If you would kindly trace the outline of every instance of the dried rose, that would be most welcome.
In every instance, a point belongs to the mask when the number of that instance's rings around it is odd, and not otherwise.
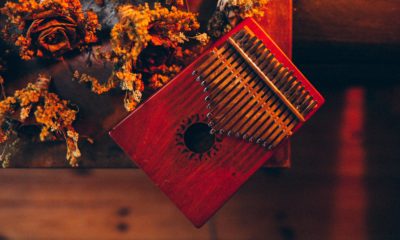
[[[32,0],[20,0],[16,3],[8,1],[0,11],[7,16],[6,29],[15,24],[19,31],[12,34],[10,40],[17,39],[15,44],[20,47],[20,57],[28,61],[34,57],[55,58],[60,58],[66,52],[79,47],[83,47],[87,44],[93,43],[97,41],[96,33],[101,27],[96,14],[90,10],[83,11],[79,0],[44,0],[40,1]]]
[[[47,57],[56,58],[62,56],[66,52],[75,48],[84,34],[84,32],[78,28],[77,22],[71,17],[59,15],[55,11],[50,10],[33,16],[33,21],[26,34],[26,38],[31,42],[32,49],[36,50],[36,55],[39,57]]]

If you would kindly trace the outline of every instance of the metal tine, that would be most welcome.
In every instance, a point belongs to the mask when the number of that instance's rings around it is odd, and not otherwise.
[[[289,85],[289,84],[295,80],[292,78],[291,71],[285,68],[286,69],[283,73],[283,77],[276,83],[276,87],[282,92],[284,92],[283,90],[285,86]]]
[[[238,54],[237,53],[237,58],[236,59],[240,58],[242,57]]]
[[[280,123],[277,123],[275,119],[273,119],[275,120],[267,124],[263,125],[263,127],[258,130],[253,136],[257,141],[258,143],[266,141],[270,135],[278,129],[280,128]],[[284,108],[283,109],[282,106],[278,107],[275,113],[277,115],[279,115],[283,113],[290,113],[290,110]],[[281,118],[278,119],[280,120],[278,121],[283,122]]]
[[[284,94],[287,98],[288,96],[286,95],[294,89],[292,88],[297,88],[298,85],[301,84],[297,79],[296,76],[293,75],[293,72],[291,76],[290,75],[290,80],[288,80],[286,84],[281,87],[280,89]]]
[[[215,132],[215,129],[214,129],[210,132]],[[242,40],[245,39],[247,38],[242,38]],[[257,47],[258,47],[258,46],[257,45]]]
[[[276,120],[280,114],[286,110],[286,105],[285,105],[280,101],[278,100],[274,105],[270,107],[270,112],[273,112],[273,115],[275,115],[275,117],[270,113],[266,113],[271,116],[270,117],[268,120],[262,123],[256,128],[255,128],[250,132],[249,130],[249,135],[251,135],[252,136],[254,140],[258,140],[262,135],[265,131],[269,129],[271,125],[275,125],[277,124]]]
[[[225,61],[225,63],[223,61],[219,66],[223,65],[224,66],[222,74],[220,74],[224,77],[220,77],[220,75],[217,75],[213,77],[215,78],[210,78],[204,79],[205,83],[204,84],[208,83],[206,82],[212,83],[219,82],[221,81],[215,81],[215,79],[220,80],[227,76],[225,75],[232,71],[230,69],[230,68],[226,63],[227,62],[234,62],[231,64],[235,65],[242,64],[243,62],[241,58],[238,53],[233,52]],[[220,70],[216,71],[219,73],[222,71]]]
[[[244,41],[238,41],[238,44],[242,45],[240,47],[246,52],[251,54],[252,55],[257,53],[257,50],[261,50],[263,51],[262,47],[263,48],[264,46],[262,45],[262,41],[255,37],[253,37],[248,41],[242,40]]]
[[[264,104],[261,104],[261,112],[266,115],[268,116],[264,121],[256,122],[252,124],[247,128],[243,129],[243,135],[246,134],[252,137],[248,140],[250,141],[254,140],[254,133],[255,133],[266,124],[270,124],[274,119],[271,114],[271,112],[275,112],[277,108],[281,106],[282,102],[278,101],[278,97],[275,96],[273,91],[269,97],[271,98]]]
[[[250,37],[249,42],[246,42],[247,40],[236,41],[240,47],[243,47],[244,44],[252,46],[248,51],[252,51],[254,49],[258,49],[260,46],[264,48],[259,48],[263,51],[265,48],[262,41],[255,36],[252,36],[249,34],[248,33],[249,39]]]
[[[213,79],[213,81],[208,85],[210,85],[209,90],[210,93],[214,93],[216,91],[219,93],[220,90],[216,87],[220,86],[218,85],[225,81],[231,81],[231,80],[235,75],[232,70],[237,69],[242,69],[247,66],[246,65],[245,61],[239,56],[236,58],[232,60],[235,60],[231,63],[225,63],[225,67],[226,69],[222,75],[223,77],[218,76],[218,78]]]
[[[269,105],[270,111],[272,111],[275,116],[274,118],[270,113],[267,114],[271,115],[270,119],[267,121],[261,124],[257,129],[253,129],[253,131],[249,132],[249,135],[253,135],[256,139],[260,138],[260,135],[255,135],[257,132],[262,135],[267,129],[272,124],[276,123],[276,121],[277,117],[280,121],[282,115],[286,113],[285,112],[289,111],[284,103],[278,99],[273,103],[272,107],[271,105]]]
[[[313,100],[313,102],[303,111],[303,115],[305,116],[313,109],[317,106],[317,102]]]
[[[296,80],[297,80],[296,77],[289,73],[286,77],[286,79],[279,84],[278,85],[279,90],[284,93],[288,88],[294,84],[295,84]]]
[[[239,56],[240,55],[235,53],[235,57],[236,58],[232,59],[232,63],[226,63],[225,66],[228,75],[227,78],[230,81],[235,75],[233,74],[233,70],[237,69],[242,69],[246,67],[246,62]],[[214,92],[219,90],[217,89],[216,88],[215,81],[212,81],[210,84],[210,92]],[[226,79],[222,79],[220,80],[224,80]],[[231,61],[230,59],[229,61]]]
[[[198,72],[202,72],[205,68],[209,66],[218,54],[224,54],[227,50],[232,49],[232,46],[228,43],[227,42],[219,48],[217,48],[217,51],[214,50],[210,52],[212,54],[214,51],[214,54],[199,66],[196,71]],[[239,32],[233,37],[236,39],[243,37],[244,31],[245,30],[243,30]],[[243,34],[239,34],[242,32]]]
[[[253,110],[255,110],[251,115],[251,117],[248,117],[246,121],[240,125],[236,131],[234,132],[239,132],[244,140],[247,140],[249,137],[244,130],[246,130],[250,129],[254,125],[262,121],[264,122],[266,119],[264,118],[268,118],[271,116],[264,114],[264,112],[262,106],[260,106],[256,105],[257,108]],[[248,121],[251,119],[253,119],[253,121]],[[246,128],[247,127],[250,123],[250,126]]]
[[[249,103],[252,98],[251,97],[247,97],[250,91],[251,90],[247,90],[247,88],[253,88],[258,86],[252,86],[256,83],[254,81],[249,83],[251,79],[247,78],[249,80],[243,80],[247,82],[243,83],[242,81],[242,83],[244,90],[243,90],[237,95],[235,97],[232,101],[235,99],[239,99],[236,104],[235,104],[229,108],[224,108],[223,107],[221,115],[222,113],[223,115],[221,119],[218,123],[218,126],[222,128],[227,124],[229,124],[230,120],[244,107]],[[231,113],[234,112],[233,114]]]
[[[262,135],[262,133],[276,126],[276,120],[270,115],[268,115],[268,118],[267,118],[262,122],[255,126],[257,126],[258,127],[253,127],[253,129],[247,133],[246,134],[251,137],[247,140],[250,142],[255,142],[259,144],[261,142],[260,138]]]
[[[253,125],[257,123],[262,117],[263,107],[260,105],[266,105],[260,102],[263,101],[267,102],[267,104],[276,101],[276,100],[273,96],[273,92],[268,89],[265,90],[267,91],[261,92],[262,96],[255,100],[250,102],[243,108],[241,110],[239,113],[238,117],[243,116],[247,116],[245,120],[240,124],[240,120],[234,121],[232,122],[233,127],[232,131],[236,132],[238,137],[245,134],[245,133],[253,127]],[[245,140],[247,138],[244,136],[243,136]],[[239,122],[240,125],[236,124]],[[254,121],[249,121],[252,119]],[[229,128],[229,126],[226,127]]]
[[[293,94],[288,96],[288,100],[292,102],[296,101],[297,96],[302,93],[303,89],[304,91],[304,86],[300,85],[299,87],[296,87],[296,90],[294,90]],[[304,116],[303,113],[302,115]]]
[[[250,82],[248,81],[255,79],[253,78],[257,78],[256,81],[252,81],[252,83],[251,81],[252,85],[257,84],[262,82],[253,71],[250,71],[249,73],[248,71],[244,77],[244,80],[245,78],[246,82]],[[260,61],[263,56],[260,56],[257,60],[257,62]],[[260,86],[262,86],[261,84]]]
[[[222,61],[222,60],[215,64],[217,67],[218,68],[213,67],[213,70],[215,71],[211,71],[206,77],[203,77],[203,81],[202,82],[209,84],[226,71],[230,71],[230,69],[228,65],[225,63],[230,62],[237,62],[237,60],[240,60],[238,55],[233,52],[228,56],[227,56],[225,61]]]
[[[278,71],[279,68],[279,71],[282,66],[282,65],[277,62],[279,61],[274,61],[278,63],[274,64],[271,64],[273,68],[274,67],[276,67],[272,70],[274,70],[273,73],[279,72]],[[270,69],[271,67],[271,66],[269,67]],[[281,74],[280,77],[282,76]],[[277,67],[278,66],[280,67]]]
[[[286,70],[284,74],[285,74],[285,76],[282,80],[282,81],[275,83],[277,84],[276,86],[281,89],[283,87],[288,83],[288,79],[291,77],[293,77],[294,72],[291,70],[287,68],[285,68]]]
[[[302,91],[304,88],[305,87],[300,84],[292,91],[292,93],[287,98],[289,101],[293,103],[297,101],[299,96],[300,96]]]
[[[304,86],[302,86],[300,91],[299,92],[300,96],[299,96],[295,99],[294,103],[297,107],[298,110],[301,105],[301,103],[305,100],[308,95],[308,93]]]
[[[266,139],[269,141],[267,142],[273,143],[274,140],[281,134],[288,135],[287,133],[288,131],[290,136],[291,134],[291,130],[293,129],[289,129],[289,126],[290,124],[296,117],[291,114],[289,114],[284,118],[282,119],[282,123],[285,127],[281,126],[283,125],[278,125],[269,135],[264,138],[261,137],[261,139]],[[285,130],[286,127],[286,132]]]
[[[220,129],[220,133],[223,134],[225,133],[225,129],[228,130],[230,129],[228,128],[226,128],[225,124],[235,115],[229,114],[234,111],[239,111],[235,109],[240,108],[249,101],[249,98],[246,98],[247,93],[245,91],[241,91],[239,90],[234,97],[235,98],[240,98],[239,103],[237,104],[231,104],[233,105],[228,108],[230,109],[224,108],[222,108],[220,112],[217,115],[219,119],[215,127],[216,128]]]
[[[245,103],[249,105],[251,105],[256,101],[264,101],[264,94],[260,93],[259,91],[263,89],[265,89],[265,87],[262,82],[263,81],[258,81],[255,86],[253,90],[255,93],[255,97],[253,94],[253,98],[252,101],[249,100]],[[246,106],[246,105],[243,108],[241,104],[240,106],[236,107],[237,110],[231,117],[228,121],[228,123],[224,122],[221,122],[222,125],[227,124],[226,128],[228,129],[233,125],[235,126],[236,123],[242,115],[243,114],[240,114]],[[272,81],[276,82],[277,81],[284,75],[281,74],[277,74]],[[240,132],[237,132],[237,137],[239,137],[241,136]],[[236,119],[233,122],[232,120],[231,122],[232,118]],[[232,129],[232,130],[234,133],[236,129]],[[233,117],[238,116],[235,118]]]
[[[283,123],[286,127],[287,132],[286,130],[285,132],[283,128],[279,128],[272,132],[271,133],[270,135],[265,138],[268,139],[271,144],[273,144],[275,140],[281,136],[281,135],[290,136],[293,129],[299,122],[295,115],[291,114],[288,114],[290,115],[286,115],[282,120]],[[286,133],[289,132],[289,134]]]
[[[313,98],[307,90],[305,90],[305,93],[303,99],[301,99],[301,100],[298,104],[299,108],[298,106],[298,109],[301,109],[308,105],[307,103],[309,98],[313,99]]]
[[[262,117],[262,115],[257,117],[259,114],[262,108],[260,107],[259,106],[258,110],[253,112],[243,124],[239,126],[237,132],[243,132],[243,136],[246,140],[246,133],[253,128],[253,127]],[[277,101],[277,98],[274,98],[274,93],[268,88],[266,88],[266,91],[265,91],[263,96],[262,97],[263,99],[266,95],[267,96],[266,101],[265,99],[266,104],[271,105]],[[266,63],[268,62],[263,62],[261,66],[260,67],[263,71],[264,69],[264,68],[269,66],[270,65]],[[255,115],[256,117],[256,121],[253,122],[249,121],[249,120],[253,118]],[[269,58],[273,57],[273,54],[269,52],[267,56],[269,56]],[[247,115],[248,113],[249,112],[244,113]],[[272,103],[271,101],[272,99]]]
[[[267,77],[271,79],[274,78],[275,75],[278,74],[279,71],[283,68],[284,68],[283,64],[281,63],[277,64],[279,65],[275,65],[271,72],[270,71],[267,75]]]
[[[297,81],[296,81],[287,89],[283,90],[283,92],[286,98],[290,98],[295,90],[302,85]]]
[[[242,78],[241,74],[243,73],[241,72],[245,72],[248,67],[245,63],[245,65],[240,66],[238,70],[239,70],[238,73],[231,75],[233,76],[233,80],[229,82],[227,81],[223,84],[228,85],[228,86],[223,89],[219,91],[214,99],[213,104],[215,107],[211,113],[212,114],[216,114],[221,111],[222,107],[227,100],[227,99],[232,93],[235,90],[236,86],[241,85],[241,80],[238,78]],[[225,91],[224,92],[225,89],[229,89]],[[240,77],[237,76],[239,75]]]
[[[239,98],[239,99],[235,105],[230,108],[229,109],[225,108],[220,111],[225,110],[226,110],[220,121],[218,122],[218,126],[224,126],[233,116],[228,114],[233,111],[239,112],[242,108],[242,107],[246,106],[250,100],[249,98],[243,98],[246,93],[246,91],[242,91],[244,92],[238,95],[233,99],[232,100]],[[255,87],[257,88],[252,90],[257,93],[263,86],[261,81],[253,71],[251,75],[247,74],[244,79],[245,84],[249,84],[247,83],[250,82],[250,84],[248,87],[254,88]],[[250,81],[254,79],[255,78],[257,78],[256,81]],[[269,52],[266,53],[269,54]]]
[[[246,36],[238,40],[235,39],[237,43],[243,47],[243,45],[251,46],[255,46],[253,45],[258,39],[255,37],[251,37],[250,35],[246,35]],[[252,44],[249,44],[250,43]]]
[[[271,90],[267,89],[266,88],[266,92],[265,90],[263,95],[256,100],[261,101],[259,102],[263,101],[267,103],[267,105],[272,104],[277,100],[275,99],[274,99],[275,101],[271,103],[272,102],[268,101],[274,94]],[[279,81],[279,78],[281,78],[285,75],[278,75],[274,78],[277,78],[276,81]],[[240,130],[241,130],[243,126],[239,126],[239,129],[237,131],[239,136],[241,135]],[[249,119],[253,117],[254,113],[251,115],[250,115]],[[248,111],[247,111],[242,115],[247,115]],[[258,94],[260,94],[259,92]],[[234,130],[236,130],[235,128]],[[267,95],[268,94],[270,95]]]
[[[220,79],[225,77],[230,71],[230,70],[225,64],[221,64],[219,68],[217,69],[206,78],[205,78],[201,81],[201,85],[207,89],[206,91],[212,87],[216,84],[217,84]]]
[[[215,106],[211,112],[211,114],[214,114],[216,109],[218,108],[218,104],[219,102],[223,102],[224,100],[230,93],[234,88],[234,87],[240,83],[237,79],[237,74],[231,74],[226,80],[222,81],[221,82],[218,87],[214,88],[212,92],[209,93],[215,97],[211,98],[214,100],[209,104]],[[245,64],[239,67],[239,71],[245,70],[248,66]]]
[[[218,96],[219,92],[225,88],[224,85],[221,88],[221,84],[231,81],[231,79],[235,76],[231,74],[231,70],[229,69],[228,69],[221,74],[211,82],[209,83],[205,89],[205,92],[208,92],[209,96],[210,96],[212,101],[210,104],[215,101],[216,101],[216,96]],[[238,60],[237,64],[241,64],[240,60],[239,62]]]
[[[260,129],[260,127],[262,131],[264,129],[262,125],[266,124],[269,126],[274,119],[272,116],[269,118],[260,125],[261,123],[258,124],[254,126],[247,130],[245,131],[249,134],[247,135],[252,135]],[[284,107],[285,105],[282,106],[282,102],[277,98],[275,96],[275,101],[271,102],[273,103],[268,103],[267,108],[269,108],[272,110],[270,111],[275,111],[274,105],[277,107]],[[279,74],[278,74],[270,81],[276,82],[285,75]],[[271,114],[267,112],[269,111],[266,111],[269,116]],[[284,66],[280,66],[281,68]],[[272,95],[274,95],[273,92]],[[279,111],[279,108],[278,109]]]
[[[228,43],[226,43],[219,48],[218,48],[216,52],[215,51],[215,50],[210,53],[214,52],[214,54],[208,59],[204,62],[197,68],[196,72],[203,72],[206,67],[207,67],[214,62],[211,62],[219,55],[227,53],[225,52],[233,49],[231,45]],[[242,30],[235,35],[234,38],[235,39],[242,40],[240,39],[244,36],[245,38],[244,31],[245,30]],[[243,32],[243,34],[240,33]]]
[[[241,125],[238,130],[239,131],[243,130],[244,134],[244,138],[246,138],[246,133],[254,128],[255,123],[261,118],[259,117],[256,122],[252,123],[249,127],[248,125],[249,125],[248,121]],[[268,68],[267,69],[263,68],[266,66],[262,66],[261,69],[265,72],[269,69],[269,70],[273,68],[272,67],[278,63],[275,57],[274,57],[272,53],[269,57],[270,63],[276,63],[274,64],[268,64],[267,66]],[[286,73],[282,76],[285,76],[281,79],[283,80],[277,80],[274,82],[278,82],[279,86],[286,82],[287,78],[291,77],[292,71],[286,72],[285,70]],[[255,111],[249,118],[249,119],[253,117],[254,115],[258,115],[257,114]],[[270,94],[269,98],[274,95],[270,92],[271,96]],[[271,104],[274,104],[277,99],[278,98],[273,99],[276,100]],[[271,60],[272,57],[272,62]]]
[[[283,124],[287,127],[289,123],[287,123],[287,119],[291,119],[289,120],[293,121],[293,119],[297,120],[296,116],[290,111],[290,109],[285,110],[287,111],[280,112],[282,113],[277,116],[280,118],[282,124]],[[276,133],[274,133],[278,130],[276,128],[275,130],[271,132],[270,136],[266,136],[264,135],[260,138],[265,139],[267,139],[263,137],[271,138],[270,137],[272,136],[273,138]],[[283,129],[282,130],[283,132]]]
[[[289,136],[284,133],[284,132],[280,132],[282,133],[276,136],[275,139],[271,140],[269,144],[268,149],[273,149],[277,146],[285,139],[289,137]],[[295,118],[289,123],[288,128],[291,132],[298,123],[296,120],[296,118]]]
[[[278,65],[281,63],[274,57],[271,61],[270,65],[263,71],[266,75]]]
[[[251,97],[253,98],[249,98],[249,99],[242,108],[238,110],[238,112],[233,115],[233,117],[224,128],[229,129],[233,132],[237,133],[236,134],[236,137],[240,137],[241,135],[240,131],[240,127],[252,118],[246,117],[247,113],[251,113],[251,115],[255,115],[250,111],[260,109],[258,105],[257,104],[257,97]],[[253,120],[255,120],[256,119],[251,119]]]
[[[234,86],[232,88],[229,92],[229,96],[228,94],[221,102],[221,104],[227,102],[227,104],[232,102],[232,99],[242,92],[243,86],[240,86],[240,82],[238,79],[234,84],[230,84]],[[218,106],[217,104],[215,109],[214,107],[210,113],[213,118],[216,119],[216,124],[213,126],[214,128],[219,130],[220,129],[216,127],[220,125],[219,122],[222,117],[223,118],[224,115],[221,116],[220,112],[223,111],[224,108],[218,108]]]
[[[243,29],[239,31],[233,35],[233,37],[234,39],[241,38],[246,34],[246,31]]]
[[[306,100],[305,100],[303,105],[300,107],[299,111],[303,112],[311,103],[313,101],[314,101],[312,97],[310,96],[308,96]]]
[[[255,116],[259,115],[260,109],[260,107],[258,107],[257,111],[253,111],[253,112],[248,119],[239,126],[238,125],[237,131],[239,132],[242,128],[247,126],[249,122],[249,120]],[[266,95],[267,96],[266,101],[268,101],[273,95],[272,91],[270,89],[266,88],[261,98],[263,99]],[[251,106],[249,110],[247,110],[244,114],[246,115],[253,110],[254,104]],[[267,64],[267,62],[263,62],[261,66],[260,66],[262,70]],[[269,51],[265,53],[268,55],[266,56],[270,56],[272,55]],[[260,56],[258,60],[257,58],[257,61],[261,59],[264,56]],[[261,82],[261,79],[259,79],[259,82]],[[268,94],[270,95],[267,95]]]
[[[231,82],[232,78],[236,77],[235,76],[232,72],[230,68],[229,68],[217,77],[213,79],[213,81],[209,83],[209,84],[206,88],[210,95],[214,96],[213,100],[216,101],[216,98],[214,98],[220,94],[220,93],[224,88],[225,87],[220,88],[221,84],[227,83]],[[239,59],[238,61],[234,62],[233,67],[241,68],[241,67],[245,66],[243,60]]]
[[[277,83],[281,80],[284,75],[288,70],[282,65],[278,68],[280,69],[276,72],[276,74],[269,76],[268,76],[273,83],[274,83],[276,87],[278,85],[275,83]]]
[[[245,46],[249,46],[251,47],[244,51],[251,54],[248,55],[254,55],[252,56],[256,57],[261,54],[262,54],[265,49],[266,49],[264,45],[262,45],[262,41],[255,37],[251,39],[250,38],[249,42],[241,44],[241,47]],[[260,51],[262,52],[257,52]]]
[[[239,39],[235,39],[234,37],[234,40],[240,44],[246,44],[248,40],[249,41],[253,41],[253,43],[256,39],[252,36],[248,34],[244,34],[244,36],[243,36]]]
[[[242,75],[242,72],[247,69],[248,69],[247,65],[246,67],[242,69],[240,65],[240,67],[239,70],[240,68],[239,75]],[[253,73],[251,71],[247,71],[246,73],[245,71],[245,76],[243,77],[244,79],[251,73]],[[215,101],[216,103],[219,101]],[[219,94],[218,92],[217,96]],[[219,92],[221,92],[220,90]]]
[[[262,97],[262,96],[259,95],[264,95],[264,93],[257,93],[258,96],[252,96],[252,97],[247,99],[247,100],[243,105],[243,103],[234,109],[232,110],[236,110],[232,115],[231,113],[230,118],[224,121],[221,121],[222,128],[225,129],[229,129],[233,132],[236,133],[236,136],[239,137],[242,135],[240,131],[239,132],[241,125],[239,125],[241,121],[245,121],[248,117],[246,117],[247,113],[255,106],[257,106],[257,102],[259,102]],[[250,114],[253,115],[255,114]]]
[[[196,72],[199,73],[200,73],[207,67],[211,64],[212,64],[215,59],[217,58],[218,54],[223,54],[228,50],[233,48],[228,44],[230,43],[225,43],[225,44],[220,47],[221,48],[213,49],[214,50],[210,51],[209,58],[207,59],[196,68]]]
[[[219,66],[224,65],[225,60],[233,55],[235,55],[235,51],[231,49],[227,50],[229,51],[226,51],[222,54],[216,54],[216,57],[212,63],[206,68],[202,70],[199,74],[203,80],[204,79],[207,78],[209,74],[211,74],[214,70],[218,68]]]

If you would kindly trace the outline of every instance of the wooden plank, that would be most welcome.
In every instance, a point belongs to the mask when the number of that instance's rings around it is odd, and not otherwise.
[[[81,172],[62,170],[9,170],[1,172],[0,179],[2,186],[0,193],[0,238],[11,239],[40,239],[44,238],[53,239],[160,239],[174,236],[175,239],[209,239],[211,226],[208,225],[199,230],[194,228],[155,186],[149,182],[141,171],[121,170],[86,172]]]
[[[400,22],[400,5],[398,0],[384,0],[376,1],[354,0],[350,1],[346,0],[338,0],[334,1],[328,0],[311,1],[307,0],[299,0],[295,1],[294,28],[295,41],[299,40],[316,42],[320,41],[331,42],[342,42],[386,44],[400,42],[400,27],[398,23]]]

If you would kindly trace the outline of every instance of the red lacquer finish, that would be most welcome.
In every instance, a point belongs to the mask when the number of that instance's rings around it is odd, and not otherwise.
[[[240,139],[228,137],[216,136],[214,145],[210,151],[204,154],[197,154],[192,152],[185,146],[184,133],[188,126],[195,122],[206,122],[206,105],[203,89],[191,74],[199,63],[198,59],[178,75],[178,76],[125,119],[110,132],[111,136],[126,152],[139,167],[143,169],[153,181],[178,207],[197,227],[202,226],[238,189],[245,181],[273,155],[274,151],[268,151],[258,145],[245,142]],[[213,47],[221,46],[229,36],[246,26],[254,32],[286,67],[294,71],[297,78],[305,85],[320,107],[324,101],[322,97],[309,83],[272,40],[258,25],[253,19],[247,19],[224,37],[216,42]],[[307,120],[316,109],[306,116]],[[203,56],[211,51],[207,50]]]

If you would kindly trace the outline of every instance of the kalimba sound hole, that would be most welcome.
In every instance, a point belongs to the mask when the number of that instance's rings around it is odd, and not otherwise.
[[[193,124],[187,128],[184,134],[184,142],[188,149],[196,153],[204,153],[210,150],[214,144],[215,140],[215,136],[210,134],[211,129],[207,124],[203,123],[195,123]]]

